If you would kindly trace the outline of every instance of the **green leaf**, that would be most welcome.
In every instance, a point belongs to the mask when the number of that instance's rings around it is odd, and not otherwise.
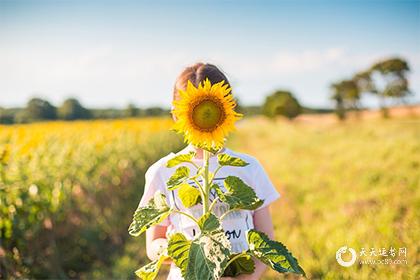
[[[229,265],[225,270],[223,276],[228,277],[235,277],[241,274],[251,274],[254,272],[255,268],[255,264],[252,258],[248,255],[244,255],[236,259],[231,263]],[[237,255],[239,254],[234,254],[229,258],[231,259]]]
[[[178,192],[178,196],[183,204],[186,208],[189,208],[197,204],[201,201],[200,191],[196,188],[186,183],[184,183],[180,185]]]
[[[162,264],[166,257],[167,256],[161,255],[158,260],[156,260],[142,267],[136,271],[135,272],[136,275],[140,278],[144,280],[151,280],[155,279],[158,274],[159,271]]]
[[[269,239],[267,235],[261,232],[252,229],[247,232],[247,240],[249,247],[249,253],[261,261],[275,270],[281,273],[289,272],[299,274],[305,276],[305,272],[303,270],[299,265],[297,259],[293,257],[293,256],[282,243],[275,241]]]
[[[246,166],[250,163],[248,163],[241,159],[236,157],[233,157],[227,154],[219,154],[218,157],[218,161],[219,165],[224,166],[234,166],[241,167]]]
[[[133,220],[128,229],[130,235],[134,236],[138,236],[148,229],[151,226],[157,224],[161,222],[170,214],[171,210],[167,204],[165,195],[158,191],[145,207],[139,207],[135,212],[133,216]]]
[[[196,153],[193,151],[192,151],[187,154],[184,154],[178,155],[171,159],[167,162],[166,167],[170,168],[178,165],[185,162],[191,163],[193,158],[194,158]]]
[[[186,238],[182,233],[175,233],[169,237],[167,251],[168,249],[168,256],[170,256],[175,264],[181,269],[182,276],[185,278],[186,273],[188,264],[188,259],[191,245],[191,241]]]
[[[183,166],[178,168],[177,168],[175,172],[173,174],[169,179],[166,184],[167,184],[169,190],[173,190],[177,188],[186,181],[189,177],[190,171],[188,167]]]
[[[185,280],[211,280],[220,279],[226,267],[230,252],[230,243],[222,229],[218,227],[218,229],[209,233],[201,233],[199,237],[192,242],[189,253],[189,258],[185,276],[184,275]]]
[[[220,228],[220,222],[218,218],[212,213],[209,212],[204,215],[198,220],[198,224],[200,228],[200,229],[203,233],[207,233],[212,232]]]
[[[221,201],[227,203],[230,207],[230,209],[241,209],[254,210],[261,206],[264,201],[258,198],[255,192],[251,187],[246,184],[239,178],[235,176],[228,176],[224,181],[224,185],[226,189],[226,193],[222,191],[219,186],[213,185]]]

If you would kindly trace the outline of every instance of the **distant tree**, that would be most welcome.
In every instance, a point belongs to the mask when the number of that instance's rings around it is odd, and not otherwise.
[[[282,115],[290,119],[294,118],[300,114],[302,110],[302,107],[296,98],[292,94],[291,92],[287,91],[278,90],[271,95],[266,97],[265,103],[263,105],[263,113],[267,116],[273,118],[279,115]]]
[[[337,116],[341,119],[345,119],[346,115],[346,110],[350,109],[358,111],[360,108],[360,103],[361,93],[359,89],[355,80],[351,79],[352,80],[343,80],[338,82],[331,85],[331,91],[332,89],[331,97],[336,103],[336,110]]]
[[[131,104],[128,104],[124,111],[124,115],[127,117],[134,117],[139,116],[139,108],[137,108],[134,104],[130,103]]]
[[[239,113],[244,114],[245,112],[244,107],[243,107],[241,102],[239,98],[237,97],[234,98],[236,103],[235,111]]]
[[[332,84],[331,87],[332,90],[331,99],[335,101],[335,111],[337,116],[340,120],[344,120],[346,117],[346,109],[344,105],[344,99],[343,94],[340,90],[338,84]]]
[[[83,119],[87,119],[91,117],[89,110],[82,106],[78,100],[74,98],[70,98],[66,100],[65,100],[62,105],[58,108],[58,115],[60,119],[69,120]]]
[[[409,83],[406,75],[410,70],[408,63],[404,60],[400,58],[390,58],[378,62],[373,65],[369,70],[372,76],[376,75],[382,80],[380,84],[384,84],[380,89],[377,84],[375,93],[378,95],[380,104],[384,117],[387,117],[389,113],[386,104],[386,99],[390,98],[400,100],[404,102],[405,97],[409,96],[412,93],[409,88]],[[376,83],[379,84],[379,81]]]
[[[145,111],[144,110],[146,116],[160,116],[168,114],[169,116],[169,112],[166,110],[162,108],[158,107],[148,107],[150,108],[146,108]]]
[[[47,101],[39,98],[32,98],[27,104],[25,111],[29,121],[48,120],[52,120],[57,118],[56,108]]]

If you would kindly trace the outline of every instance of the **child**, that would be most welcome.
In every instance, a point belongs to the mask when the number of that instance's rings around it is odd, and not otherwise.
[[[237,253],[247,250],[246,231],[253,228],[266,233],[272,240],[273,236],[273,228],[271,216],[268,206],[280,196],[266,174],[263,168],[255,158],[247,155],[235,152],[225,147],[218,153],[224,153],[241,158],[250,164],[244,167],[222,167],[213,182],[220,184],[225,177],[229,175],[237,176],[254,189],[260,199],[264,200],[264,204],[254,211],[246,210],[239,210],[231,213],[223,219],[222,226],[232,246],[232,251]],[[167,190],[166,182],[173,173],[176,168],[166,168],[166,162],[177,154],[185,154],[191,151],[196,151],[196,156],[193,161],[200,164],[203,156],[202,150],[190,144],[182,150],[175,154],[171,153],[153,164],[146,172],[146,181],[144,194],[139,204],[144,207],[153,196],[155,192],[159,190],[166,195],[169,205],[198,218],[202,213],[202,205],[197,205],[186,209],[177,197],[176,192]],[[191,240],[197,233],[198,229],[194,222],[182,215],[174,213],[161,223],[148,229],[146,235],[147,256],[152,260],[156,260],[163,247],[167,247],[167,237],[170,233],[181,232]],[[181,98],[178,93],[180,89],[185,90],[188,80],[197,87],[207,77],[213,85],[224,80],[229,85],[227,78],[215,65],[198,63],[185,69],[178,78],[174,86],[173,100]],[[255,272],[249,275],[244,274],[234,278],[244,280],[259,279],[267,266],[254,259],[256,265]],[[183,279],[180,271],[172,262],[170,271],[167,279],[174,280]],[[213,209],[214,213],[219,216],[228,210],[227,205],[219,201]],[[209,160],[209,171],[214,172],[217,166],[217,155],[212,155]],[[217,194],[212,193],[211,201]],[[225,277],[221,279],[230,279],[230,277]]]

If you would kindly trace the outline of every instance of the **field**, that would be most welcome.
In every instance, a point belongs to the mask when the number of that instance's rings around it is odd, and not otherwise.
[[[255,156],[263,165],[282,195],[272,208],[277,240],[282,241],[297,256],[310,279],[419,279],[420,242],[418,233],[420,228],[420,120],[408,116],[383,120],[376,118],[349,121],[345,123],[308,121],[289,122],[280,119],[273,121],[260,117],[249,118],[238,123],[238,130],[229,140],[228,147]],[[171,121],[167,119],[133,120],[62,123],[58,122],[16,126],[0,127],[0,193],[1,231],[0,256],[1,274],[7,278],[44,278],[119,279],[134,278],[133,270],[145,263],[144,240],[128,237],[127,226],[141,194],[145,171],[149,165],[170,151],[180,149],[183,144],[179,137],[168,131]],[[407,248],[406,264],[355,264],[347,269],[336,262],[335,253],[341,246],[349,246],[359,251],[363,248]],[[268,271],[263,279],[278,279],[278,275]]]

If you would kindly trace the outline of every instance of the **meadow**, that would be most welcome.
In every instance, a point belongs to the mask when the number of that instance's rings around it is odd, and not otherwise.
[[[414,279],[420,276],[419,266],[420,254],[419,238],[420,204],[420,120],[412,117],[350,121],[344,123],[271,120],[261,117],[254,117],[239,121],[238,130],[229,140],[227,147],[255,156],[263,165],[282,196],[272,207],[276,239],[283,242],[299,260],[310,279]],[[0,211],[1,215],[0,272],[4,278],[45,278],[118,279],[134,278],[133,271],[146,262],[143,239],[130,237],[126,229],[141,196],[145,172],[152,163],[169,152],[183,148],[182,138],[169,131],[171,119],[159,118],[80,122],[54,122],[0,127]],[[335,259],[336,250],[345,245],[356,249],[407,248],[406,264],[380,265],[356,264],[347,268],[340,266]],[[279,279],[278,275],[268,270],[263,279]]]

